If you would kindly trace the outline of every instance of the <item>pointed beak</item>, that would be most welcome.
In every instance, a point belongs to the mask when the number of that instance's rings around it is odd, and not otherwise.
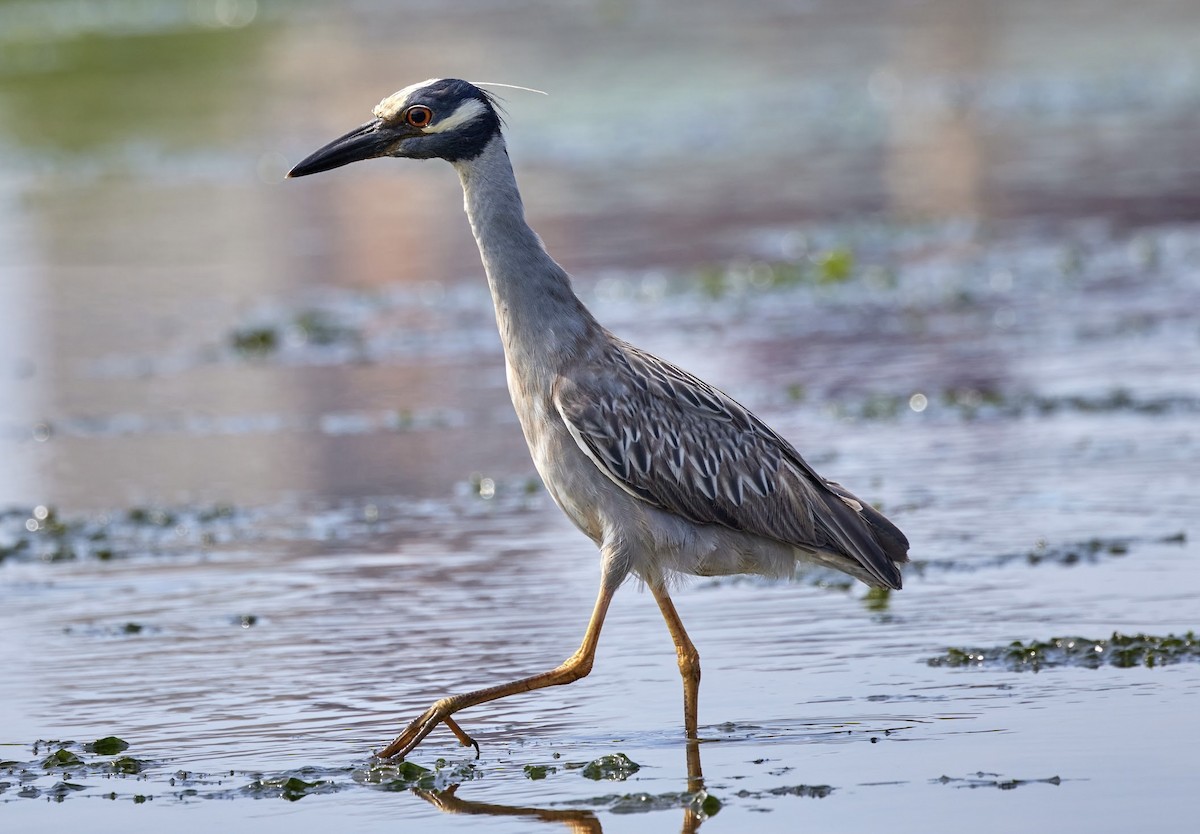
[[[304,159],[287,174],[288,179],[326,171],[358,161],[385,156],[395,143],[404,137],[400,132],[379,119],[375,119],[330,142]]]

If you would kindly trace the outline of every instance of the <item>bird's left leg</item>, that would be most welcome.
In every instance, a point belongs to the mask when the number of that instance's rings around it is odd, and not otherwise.
[[[610,603],[623,575],[615,573],[603,582],[580,648],[569,658],[553,670],[508,683],[442,699],[438,701],[410,724],[402,733],[378,754],[381,758],[405,757],[440,723],[445,723],[464,745],[475,745],[472,739],[449,717],[459,710],[509,696],[551,686],[568,684],[587,675],[592,667],[602,625]]]
[[[678,664],[683,681],[684,691],[684,712],[686,736],[690,740],[697,739],[698,705],[698,693],[701,674],[698,652],[685,630],[682,622],[664,586],[657,584],[650,584],[650,588],[660,609],[677,650]],[[697,772],[699,762],[697,750],[696,763]]]

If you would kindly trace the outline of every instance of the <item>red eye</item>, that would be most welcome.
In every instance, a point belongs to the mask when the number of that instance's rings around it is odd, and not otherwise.
[[[411,127],[422,128],[429,126],[433,118],[433,113],[428,107],[421,105],[416,105],[405,110],[404,119]]]

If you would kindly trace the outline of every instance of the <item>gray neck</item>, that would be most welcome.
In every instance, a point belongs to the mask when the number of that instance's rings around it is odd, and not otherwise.
[[[548,254],[538,236],[527,224],[522,203],[503,138],[497,134],[478,157],[453,163],[459,174],[465,197],[465,208],[481,254],[495,306],[497,321],[510,370],[524,377],[537,376],[539,383],[548,386],[561,367],[584,350],[588,341],[600,328],[572,290],[568,275]]]

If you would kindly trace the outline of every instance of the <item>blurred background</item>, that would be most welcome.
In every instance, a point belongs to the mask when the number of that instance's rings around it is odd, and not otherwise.
[[[960,223],[959,245],[1005,230],[1047,236],[1082,218],[1113,231],[1200,220],[1200,6],[1187,0],[1022,2],[962,0],[471,2],[276,2],[261,0],[1,0],[0,25],[0,503],[81,508],[203,501],[267,504],[291,495],[439,494],[479,472],[524,477],[531,473],[507,400],[481,271],[450,166],[377,161],[301,182],[284,182],[287,167],[324,142],[367,119],[374,103],[397,88],[434,75],[513,83],[547,90],[549,97],[505,90],[510,145],[533,224],[591,302],[676,281],[698,283],[739,263],[839,257],[858,275],[871,256],[844,231],[865,222],[896,230]],[[729,388],[794,355],[712,354],[705,346],[722,322],[705,319],[670,354]],[[672,318],[688,331],[686,304]]]

